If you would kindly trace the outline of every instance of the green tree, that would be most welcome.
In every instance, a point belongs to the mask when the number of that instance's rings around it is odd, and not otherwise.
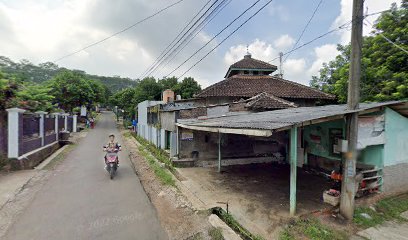
[[[51,81],[49,85],[51,89],[51,94],[55,97],[54,101],[58,106],[66,111],[71,112],[73,108],[83,105],[90,106],[94,102],[95,98],[95,93],[93,90],[89,80],[85,79],[83,75],[69,71],[65,71],[60,73],[55,77]]]
[[[371,35],[363,38],[362,57],[361,101],[379,101],[408,99],[408,54],[387,41],[383,36],[407,50],[408,40],[408,0],[403,0],[400,9],[394,3],[388,12],[382,13],[373,25],[374,29]],[[323,65],[323,68],[320,70],[319,75],[312,78],[311,85],[323,91],[334,94],[338,97],[339,102],[343,103],[347,101],[347,89],[350,59],[350,45],[343,46],[339,45],[338,49],[340,53],[335,60]]]
[[[134,94],[136,104],[146,100],[160,100],[161,96],[161,88],[159,84],[154,77],[147,77],[139,82],[135,89],[135,96]]]
[[[1,72],[0,73],[0,111],[4,111],[6,108],[10,107],[14,107],[16,103],[12,103],[15,102],[15,99],[18,88],[18,85],[16,81],[12,78],[5,74]]]
[[[135,88],[127,88],[123,90],[116,93],[112,96],[111,96],[109,101],[112,106],[116,106],[120,109],[123,109],[125,112],[125,117],[129,118],[133,116],[135,113],[135,108],[137,104],[135,101]]]
[[[194,80],[195,79],[191,77],[187,77],[183,79],[182,82],[178,83],[174,90],[176,93],[181,95],[183,99],[184,99],[195,97],[193,96],[201,91],[201,87],[198,83],[198,82]]]
[[[159,84],[162,91],[167,90],[165,89],[170,89],[174,91],[178,83],[178,81],[176,77],[171,77],[169,78],[165,78],[158,80],[158,84]]]
[[[46,111],[51,112],[54,107],[52,103],[54,96],[50,95],[51,88],[46,87],[44,86],[40,86],[36,84],[31,83],[27,84],[21,86],[21,90],[17,92],[16,97],[18,101],[20,107],[28,110],[32,112],[39,111]]]

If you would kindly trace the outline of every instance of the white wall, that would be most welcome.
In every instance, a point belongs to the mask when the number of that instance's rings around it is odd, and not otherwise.
[[[147,108],[149,107],[164,103],[161,101],[151,101],[147,100],[138,104],[137,113],[138,111],[138,135],[151,142],[158,146],[157,137],[157,129],[153,128],[153,127],[148,125],[147,122]]]

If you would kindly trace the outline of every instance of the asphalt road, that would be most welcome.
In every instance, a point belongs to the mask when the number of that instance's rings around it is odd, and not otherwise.
[[[108,134],[112,132],[117,136],[117,141],[121,142],[114,120],[114,115],[110,113],[103,113],[95,129],[90,131],[87,136],[75,148],[57,168],[27,208],[7,232],[5,239],[10,240],[42,240],[51,239],[62,240],[85,239],[111,240],[116,239],[120,240],[135,239],[141,240],[168,239],[159,222],[154,207],[150,202],[131,166],[125,148],[119,155],[120,167],[114,180],[110,180],[108,175],[104,168],[102,146],[108,142]]]

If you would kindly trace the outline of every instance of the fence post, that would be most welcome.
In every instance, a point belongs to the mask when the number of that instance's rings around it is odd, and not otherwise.
[[[68,113],[64,113],[60,115],[64,116],[64,131],[68,131],[68,118],[69,114]]]
[[[8,158],[18,158],[19,154],[20,134],[24,134],[19,132],[20,126],[20,117],[19,115],[25,112],[25,110],[17,108],[16,108],[5,109],[8,113]]]
[[[72,118],[73,116],[73,132],[77,132],[77,115],[73,115]]]
[[[53,115],[55,119],[55,127],[56,141],[60,140],[59,139],[59,133],[58,126],[59,128],[58,123],[60,113],[53,113],[50,115]]]
[[[39,127],[39,135],[41,139],[41,146],[44,146],[45,144],[45,133],[44,129],[45,125],[45,121],[44,118],[47,113],[47,112],[42,111],[41,111],[34,112],[40,116]]]

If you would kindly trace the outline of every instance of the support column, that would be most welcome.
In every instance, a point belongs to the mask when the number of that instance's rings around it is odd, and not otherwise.
[[[180,156],[179,157],[180,150],[180,140],[181,142],[180,133],[180,127],[177,126],[176,131],[176,153],[178,156],[179,158]]]
[[[68,131],[68,118],[69,114],[65,113],[64,114],[60,114],[64,117],[64,131]]]
[[[221,147],[222,135],[219,131],[218,148],[218,171],[220,174],[221,170]]]
[[[46,114],[48,113],[43,111],[42,111],[41,111],[34,112],[40,116],[39,127],[39,135],[41,139],[41,146],[44,146],[45,144],[45,133],[44,129],[45,125],[45,119],[44,121],[45,115]]]
[[[290,133],[290,216],[294,216],[296,212],[296,197],[297,185],[296,187],[297,181],[297,131],[297,127],[295,126],[291,128]]]
[[[77,132],[77,115],[73,115],[72,118],[73,116],[73,132]]]
[[[58,124],[59,124],[58,122],[60,113],[54,113],[50,114],[53,115],[55,120],[55,125],[56,141],[60,140],[59,139],[59,135],[58,126],[59,128]]]
[[[20,121],[19,115],[25,112],[25,110],[17,108],[11,108],[6,110],[8,113],[8,158],[18,158],[19,156],[19,146],[20,142],[19,141],[20,136],[19,127]]]

